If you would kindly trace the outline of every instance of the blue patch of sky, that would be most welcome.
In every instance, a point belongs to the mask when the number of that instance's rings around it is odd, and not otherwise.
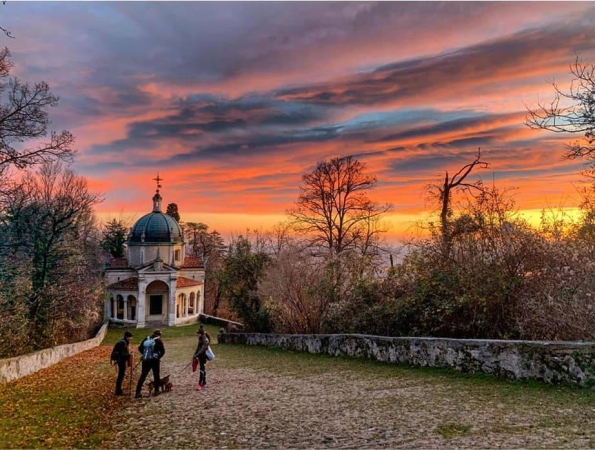
[[[475,112],[466,110],[448,111],[444,111],[432,109],[397,109],[399,110],[365,113],[337,125],[341,131],[352,131],[373,128],[378,128],[417,124],[422,123],[437,123],[465,118],[476,114]]]

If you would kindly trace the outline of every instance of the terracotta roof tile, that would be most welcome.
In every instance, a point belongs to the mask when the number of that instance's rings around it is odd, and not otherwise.
[[[130,277],[111,284],[107,287],[110,289],[128,290],[130,291],[134,290],[138,290],[138,277]]]
[[[199,286],[203,284],[202,282],[185,277],[178,277],[177,279],[176,288],[181,288],[193,286]]]
[[[193,256],[186,256],[183,263],[182,267],[185,268],[203,268],[204,266],[201,259],[199,257]]]
[[[114,269],[121,268],[129,268],[128,263],[126,258],[125,257],[122,257],[118,258],[112,258],[108,263],[108,268]]]

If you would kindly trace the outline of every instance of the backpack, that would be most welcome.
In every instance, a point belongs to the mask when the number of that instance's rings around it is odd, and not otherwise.
[[[144,342],[143,341],[142,348],[143,360],[149,360],[154,358],[155,356],[154,348],[155,346],[155,341],[152,337],[147,337]]]
[[[110,356],[110,360],[114,362],[119,362],[120,360],[120,352],[122,344],[122,339],[115,344],[113,348]]]
[[[119,353],[117,350],[118,343],[113,348],[110,356],[110,360],[113,362],[117,362],[119,359]]]

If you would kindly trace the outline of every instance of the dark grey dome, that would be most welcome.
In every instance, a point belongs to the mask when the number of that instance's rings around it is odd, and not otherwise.
[[[180,227],[176,220],[169,216],[159,211],[154,211],[145,215],[136,222],[128,239],[128,244],[143,243],[182,243],[182,232]]]

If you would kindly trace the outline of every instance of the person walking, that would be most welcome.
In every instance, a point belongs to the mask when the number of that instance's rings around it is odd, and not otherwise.
[[[193,360],[197,359],[199,363],[199,381],[196,386],[196,390],[199,391],[206,385],[206,364],[207,360],[206,351],[208,348],[210,343],[210,339],[208,335],[205,331],[203,325],[201,325],[197,331],[198,342],[197,347],[193,355]]]
[[[140,344],[138,349],[142,356],[142,369],[141,374],[136,386],[136,391],[135,398],[142,398],[141,390],[149,372],[149,371],[153,371],[154,395],[159,395],[160,383],[160,361],[165,353],[165,348],[161,338],[163,334],[158,329],[153,332],[151,336],[146,337]]]
[[[116,382],[115,395],[118,396],[124,395],[122,388],[122,384],[127,366],[130,364],[130,356],[129,345],[133,336],[131,332],[126,331],[122,339],[117,342],[114,346],[110,358],[112,364],[118,365],[118,374]]]

